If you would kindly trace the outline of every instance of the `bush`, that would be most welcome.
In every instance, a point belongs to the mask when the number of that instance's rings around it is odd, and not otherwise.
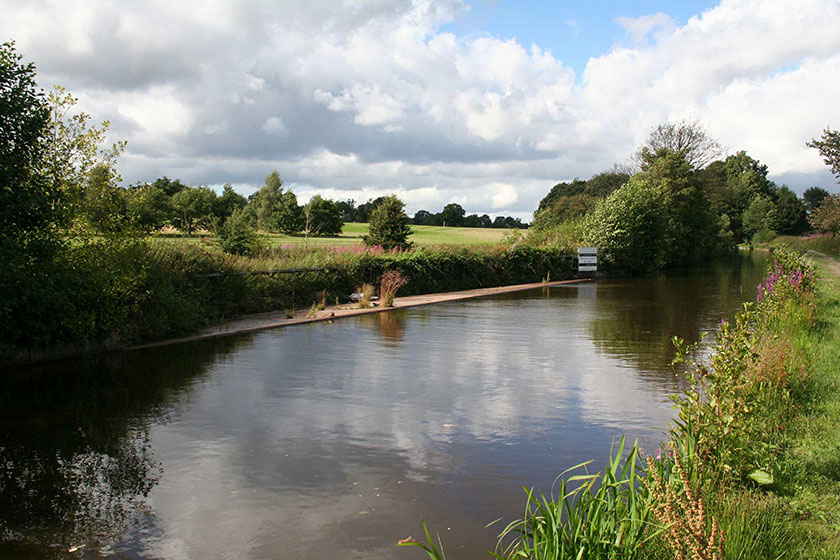
[[[604,261],[619,268],[637,271],[654,270],[664,265],[664,254],[663,240],[665,236],[667,224],[665,216],[665,210],[657,193],[634,177],[625,185],[614,192],[598,204],[594,212],[584,220],[582,237],[585,244],[599,247]]]
[[[254,229],[250,224],[247,216],[243,210],[236,208],[232,213],[216,231],[217,241],[218,246],[226,253],[238,255],[249,255],[254,254],[259,250],[261,245],[259,237]]]

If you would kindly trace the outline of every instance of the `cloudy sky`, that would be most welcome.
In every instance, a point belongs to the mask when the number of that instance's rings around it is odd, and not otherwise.
[[[697,118],[729,151],[744,150],[770,167],[772,178],[800,192],[813,184],[840,191],[816,151],[804,145],[828,126],[840,129],[840,0],[606,1],[577,2],[509,0],[207,0],[200,2],[161,0],[0,0],[0,40],[16,40],[18,51],[37,65],[41,87],[61,84],[80,98],[80,107],[98,120],[111,120],[111,138],[129,141],[119,167],[127,184],[163,176],[218,187],[230,181],[244,195],[254,191],[274,168],[303,201],[314,193],[361,202],[381,194],[398,193],[412,213],[422,208],[434,211],[453,201],[471,212],[529,217],[541,197],[558,181],[588,176],[624,162],[657,123]]]

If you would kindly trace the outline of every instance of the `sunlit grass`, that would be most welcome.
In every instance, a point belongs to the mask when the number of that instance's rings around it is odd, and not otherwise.
[[[419,246],[436,245],[490,245],[499,243],[513,230],[497,228],[472,228],[411,225],[412,233],[409,240]],[[362,245],[364,235],[368,234],[368,223],[345,223],[341,235],[333,237],[311,237],[307,238],[302,235],[266,234],[261,235],[262,242],[269,247],[294,246],[343,246]],[[199,243],[208,243],[212,238],[212,233],[204,231],[199,232],[190,237],[174,230],[153,234],[154,238],[170,242]]]

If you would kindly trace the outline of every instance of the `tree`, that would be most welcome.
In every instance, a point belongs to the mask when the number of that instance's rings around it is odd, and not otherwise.
[[[251,204],[255,205],[258,229],[269,232],[281,232],[289,234],[296,233],[303,229],[305,220],[303,210],[297,203],[296,195],[291,191],[283,191],[282,182],[277,172],[273,171],[266,177],[265,184],[254,196]]]
[[[140,230],[147,233],[163,227],[173,214],[171,199],[163,190],[152,185],[145,184],[129,188],[126,194],[126,212],[129,219]]]
[[[642,271],[657,269],[665,264],[665,239],[668,227],[665,208],[660,194],[638,176],[634,176],[623,186],[598,203],[594,211],[585,218],[583,230],[583,242],[598,247],[605,260],[621,268]]]
[[[340,235],[343,225],[338,206],[334,201],[322,198],[320,195],[315,195],[305,207],[304,211],[306,222],[306,228],[307,235],[322,236],[336,236]]]
[[[247,199],[240,194],[235,192],[229,183],[224,185],[222,195],[217,197],[214,201],[212,209],[213,216],[221,221],[223,221],[233,214],[234,210],[244,208],[247,204]]]
[[[775,197],[776,185],[767,178],[768,170],[767,166],[747,155],[745,151],[741,151],[727,157],[725,161],[715,161],[699,172],[698,176],[703,190],[711,203],[713,211],[719,215],[725,215],[729,221],[729,227],[737,243],[752,237],[745,234],[742,224],[743,214],[757,196]]]
[[[52,203],[55,194],[50,186],[37,174],[45,149],[44,139],[49,121],[49,109],[35,81],[35,67],[33,63],[23,64],[21,55],[15,53],[14,44],[6,42],[0,45],[0,237],[25,242],[24,237],[31,236],[38,230],[46,230],[55,219],[55,210]]]
[[[753,239],[760,242],[771,239],[776,231],[778,219],[777,209],[771,197],[762,194],[755,197],[749,206],[745,211],[742,218],[743,228],[744,232],[748,239]]]
[[[830,193],[825,189],[815,186],[805,190],[803,194],[803,199],[806,209],[806,213],[811,214],[818,207],[826,197],[830,196]]]
[[[355,200],[351,199],[348,199],[344,201],[337,201],[336,204],[339,210],[341,220],[345,223],[350,222],[356,222],[356,213]]]
[[[384,197],[378,197],[375,199],[370,199],[365,203],[359,205],[356,210],[356,218],[358,222],[364,223],[369,221],[370,215],[375,208],[383,202]]]
[[[809,216],[809,220],[812,226],[821,232],[834,234],[835,236],[840,234],[840,195],[833,195],[824,199],[818,208]]]
[[[175,225],[190,236],[195,228],[209,225],[212,214],[212,206],[216,195],[214,191],[207,187],[187,187],[174,195],[172,201],[175,217]]]
[[[97,167],[110,169],[111,181],[117,184],[121,180],[115,169],[116,160],[125,148],[126,142],[117,142],[108,147],[101,147],[107,141],[107,132],[110,126],[109,121],[104,121],[98,126],[91,124],[91,116],[83,112],[72,113],[78,100],[57,84],[47,97],[50,114],[49,128],[43,140],[44,146],[44,155],[40,172],[56,194],[54,204],[63,219],[72,219],[79,209],[84,195],[83,191],[93,169]]]
[[[419,210],[414,214],[413,221],[414,225],[429,225],[433,216],[434,215],[425,210]]]
[[[645,153],[655,154],[663,148],[673,152],[681,152],[690,166],[694,169],[701,169],[713,161],[723,153],[721,145],[715,140],[711,138],[705,129],[698,121],[684,120],[675,123],[660,124],[651,132],[646,142],[636,155],[636,159],[643,163],[646,157]]]
[[[809,147],[817,149],[824,160],[825,164],[829,166],[833,174],[837,177],[840,183],[840,130],[831,130],[827,127],[821,136],[821,140],[813,139],[805,144]]]
[[[784,235],[798,235],[804,232],[808,229],[808,223],[806,217],[806,210],[804,202],[791,190],[787,186],[783,185],[775,191],[775,200],[777,215],[775,232]]]
[[[369,234],[363,237],[364,244],[368,246],[381,246],[386,249],[398,248],[404,250],[410,248],[412,244],[407,239],[411,232],[407,217],[404,212],[404,203],[394,195],[381,198],[381,203],[374,208],[369,217]]]
[[[123,230],[128,223],[126,216],[126,202],[125,191],[116,187],[115,182],[115,174],[111,168],[104,164],[98,164],[90,171],[87,183],[82,194],[81,208],[82,214],[90,226],[99,233],[112,233]]]
[[[716,218],[696,172],[686,158],[683,152],[662,148],[654,154],[646,151],[641,173],[634,176],[637,181],[646,185],[659,196],[666,211],[667,227],[663,242],[665,249],[664,261],[667,266],[692,263],[708,255],[717,244]]]
[[[462,226],[465,213],[465,211],[461,205],[456,203],[451,203],[444,206],[440,217],[443,225],[451,227],[457,227]]]
[[[164,192],[168,196],[170,197],[188,187],[178,179],[172,180],[164,176],[155,180],[152,184],[152,186],[157,188]]]

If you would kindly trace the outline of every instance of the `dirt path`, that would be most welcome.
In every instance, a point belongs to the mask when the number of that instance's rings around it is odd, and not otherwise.
[[[311,316],[308,309],[297,309],[292,317],[287,317],[285,311],[277,311],[251,315],[201,330],[187,336],[133,346],[128,349],[149,348],[260,330],[321,321],[327,321],[345,317],[384,312],[392,310],[438,303],[470,299],[553,286],[592,281],[588,278],[544,283],[540,282],[536,283],[421,295],[396,298],[392,308],[377,308],[359,309],[357,304],[331,305]]]
[[[833,275],[840,278],[840,264],[837,260],[830,256],[823,253],[812,250],[808,250],[807,253],[811,256],[825,264]]]

